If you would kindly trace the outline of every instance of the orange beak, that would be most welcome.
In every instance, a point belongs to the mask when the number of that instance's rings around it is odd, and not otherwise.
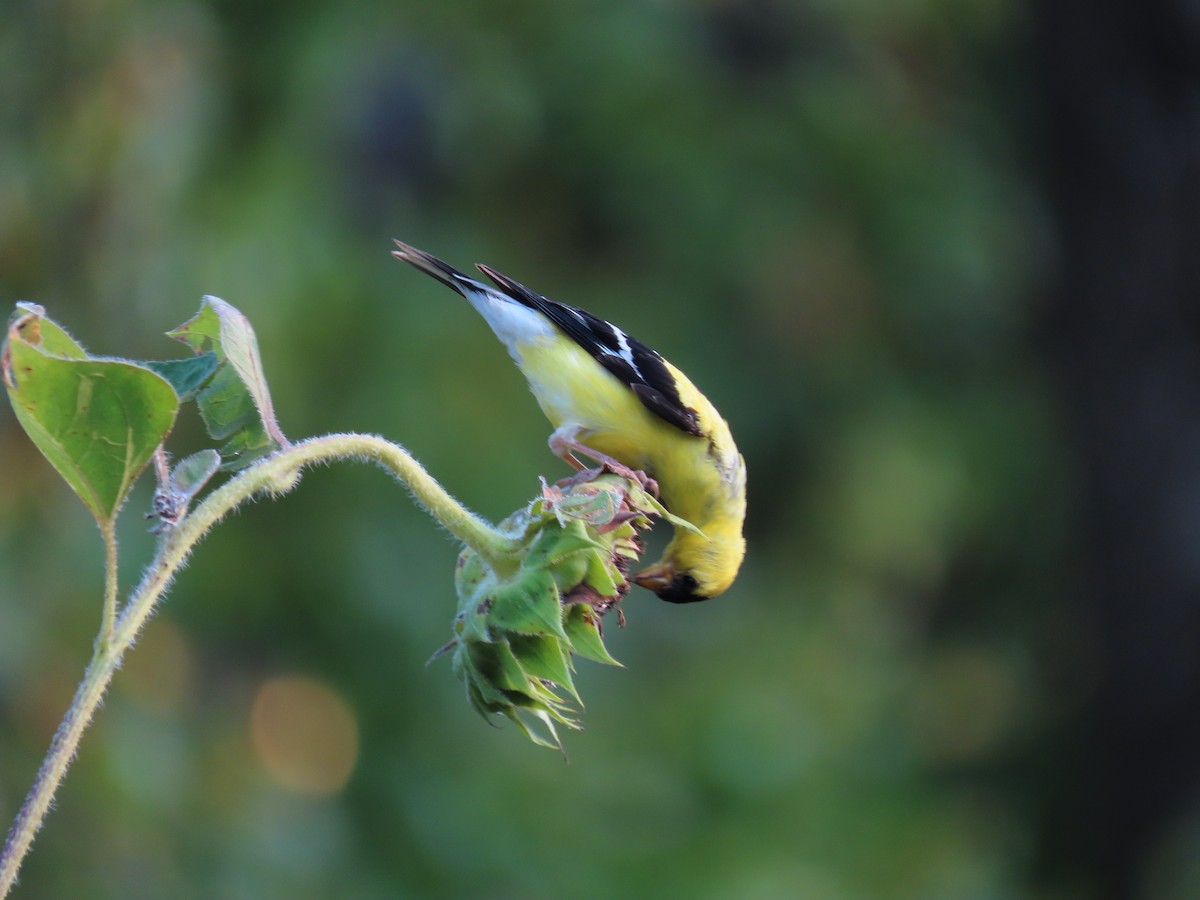
[[[660,562],[644,569],[633,575],[631,580],[636,584],[656,594],[667,588],[671,583],[674,576],[673,568],[668,564]]]

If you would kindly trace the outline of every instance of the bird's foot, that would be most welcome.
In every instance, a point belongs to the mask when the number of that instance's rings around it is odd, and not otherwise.
[[[559,482],[566,489],[594,479],[606,471],[635,482],[654,497],[658,497],[658,483],[640,470],[635,470],[612,457],[588,446],[580,441],[581,433],[579,427],[574,427],[559,429],[551,435],[549,442],[550,450],[578,471],[577,474]],[[586,467],[575,454],[580,454],[600,464],[596,467]]]
[[[614,474],[638,484],[648,493],[658,498],[658,483],[643,471],[633,469],[608,456],[584,447],[574,447],[573,449],[595,460],[600,465],[593,467],[580,469],[573,475],[559,480],[555,485],[568,489],[593,480],[606,472]]]

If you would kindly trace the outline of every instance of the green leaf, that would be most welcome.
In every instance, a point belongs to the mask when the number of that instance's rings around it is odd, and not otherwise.
[[[543,723],[550,735],[550,738],[546,738],[531,729],[523,720],[520,715],[515,709],[510,707],[500,710],[515,724],[528,740],[538,746],[557,750],[565,756],[565,751],[559,738],[552,718],[543,711],[539,710],[532,711]]]
[[[506,711],[510,708],[510,704],[503,694],[490,686],[484,681],[480,680],[469,667],[457,669],[456,674],[463,678],[469,700],[478,713],[486,719],[489,715]]]
[[[60,326],[52,320],[45,317],[45,310],[40,305],[26,302],[17,302],[16,308],[27,315],[19,316],[13,323],[13,328],[25,343],[40,347],[44,353],[65,358],[82,359],[88,358],[87,352]]]
[[[210,436],[217,440],[226,440],[242,432],[253,430],[262,435],[265,442],[266,437],[252,400],[234,371],[227,367],[222,367],[205,387],[198,392],[197,399]]]
[[[136,478],[173,425],[179,402],[170,383],[145,367],[121,360],[84,358],[74,355],[79,348],[58,325],[29,309],[10,327],[2,358],[3,377],[14,411],[30,438],[93,513],[101,527],[113,521]],[[45,352],[45,343],[73,355],[61,356]],[[31,337],[46,342],[41,345],[30,341]]]
[[[614,575],[620,577],[619,572],[606,563],[606,557],[598,553],[587,554],[587,574],[584,581],[599,594],[606,597],[617,596],[618,588]]]
[[[554,511],[560,523],[565,523],[566,518],[582,520],[593,526],[599,526],[611,522],[615,517],[623,502],[625,493],[619,485],[592,482],[579,485],[564,493],[550,488]]]
[[[573,554],[583,551],[604,551],[608,549],[604,544],[590,537],[584,523],[578,520],[574,520],[561,527],[546,527],[538,534],[528,552],[523,564],[528,569],[552,567]]]
[[[493,604],[488,615],[489,623],[496,627],[522,634],[551,634],[566,638],[561,621],[561,605],[558,591],[550,574],[544,571],[534,571],[515,582],[498,587],[493,596]]]
[[[585,580],[588,570],[588,554],[583,552],[577,552],[558,562],[549,570],[560,593],[567,594]]]
[[[472,650],[471,642],[464,642],[453,658],[459,677],[464,678],[473,696],[479,700],[481,706],[477,706],[483,714],[498,712],[512,705],[509,696],[495,684],[492,674],[479,668]]]
[[[256,337],[248,319],[233,306],[214,296],[208,296],[204,299],[216,312],[220,322],[220,336],[222,349],[251,395],[269,434],[280,444],[288,443],[281,433],[276,433],[277,427],[273,407],[259,353]]]
[[[199,492],[221,465],[219,454],[213,449],[204,449],[187,457],[179,462],[170,473],[171,489],[190,498]]]
[[[552,681],[571,694],[578,703],[582,702],[573,683],[568,658],[564,655],[562,641],[554,637],[539,635],[511,635],[508,641],[511,651],[526,674],[532,677]]]
[[[141,363],[167,380],[175,390],[181,402],[192,400],[205,381],[217,370],[219,363],[216,353],[209,351],[194,357],[173,360],[155,361],[146,361]]]
[[[465,640],[491,641],[493,637],[489,626],[490,622],[488,614],[492,600],[484,598],[477,604],[461,613],[456,622],[460,623],[459,636]]]
[[[530,692],[530,685],[526,676],[507,644],[503,642],[487,643],[476,641],[466,641],[466,649],[475,671],[495,690],[525,693]]]
[[[474,603],[476,593],[489,572],[483,561],[475,551],[464,549],[457,558],[454,577],[456,594],[461,598],[470,598]]]
[[[498,686],[504,690],[528,695],[533,693],[533,686],[521,662],[515,654],[508,641],[501,639],[490,645],[494,649],[499,665],[499,674],[495,681]]]
[[[535,680],[530,680],[530,688],[529,692],[519,691],[504,691],[505,697],[511,706],[524,712],[533,713],[546,713],[556,721],[574,728],[581,727],[580,722],[569,714],[573,708],[553,690],[554,684],[548,681]]]
[[[248,392],[232,368],[223,365],[203,389],[198,392],[196,400],[210,436],[217,440],[228,441],[222,449],[223,455],[236,458],[227,468],[240,468],[271,452],[276,446],[270,439]]]
[[[643,508],[648,508],[656,515],[666,520],[677,529],[681,528],[701,537],[706,537],[703,531],[690,522],[669,512],[663,504],[649,493],[644,491],[639,491],[639,496],[631,499]]]
[[[601,663],[619,666],[623,665],[608,653],[601,637],[596,616],[583,604],[571,604],[564,621],[564,627],[572,646],[573,652],[577,655]]]
[[[289,443],[277,424],[254,332],[247,318],[233,306],[214,296],[204,296],[201,308],[194,317],[168,334],[186,344],[199,354],[208,346],[216,356],[220,366],[207,385],[195,397],[210,435],[216,440],[228,440],[222,452],[236,458],[226,468],[241,468],[279,447]]]
[[[220,322],[216,312],[208,302],[207,296],[202,299],[201,307],[193,318],[174,329],[167,332],[167,336],[183,342],[199,355],[207,346],[211,346],[221,362],[225,362],[225,356],[220,339]]]

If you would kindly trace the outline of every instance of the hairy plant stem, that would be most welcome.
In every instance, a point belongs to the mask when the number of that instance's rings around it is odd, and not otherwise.
[[[115,623],[119,589],[118,580],[118,548],[114,516],[100,525],[101,534],[105,551],[105,587],[101,623],[97,638],[97,649],[100,645],[111,643]]]
[[[125,605],[116,610],[116,539],[111,526],[104,533],[107,566],[104,610],[92,657],[71,703],[55,734],[33,784],[12,825],[0,855],[0,897],[7,896],[16,881],[19,867],[40,827],[83,735],[102,699],[123,656],[134,642],[180,567],[209,529],[235,508],[262,491],[276,496],[289,490],[298,482],[301,469],[314,463],[354,459],[372,462],[393,473],[407,488],[417,502],[455,536],[501,572],[515,569],[513,540],[465,508],[440,486],[404,448],[373,435],[335,434],[306,440],[280,450],[239,474],[213,492],[190,513],[162,535],[154,557]]]

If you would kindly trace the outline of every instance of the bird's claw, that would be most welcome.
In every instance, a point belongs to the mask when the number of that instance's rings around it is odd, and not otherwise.
[[[644,490],[656,498],[658,497],[658,483],[641,470],[635,470],[609,457],[601,456],[596,458],[601,464],[595,467],[581,469],[574,474],[555,482],[555,486],[567,490],[593,480],[607,472],[637,483]]]

